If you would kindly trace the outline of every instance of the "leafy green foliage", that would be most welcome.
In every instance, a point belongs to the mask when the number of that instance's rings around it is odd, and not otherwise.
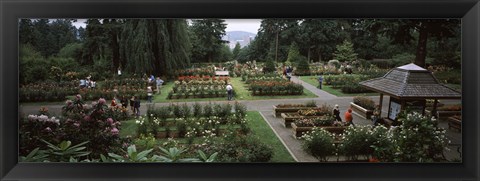
[[[342,43],[344,44],[338,45],[336,46],[336,50],[334,54],[335,59],[339,60],[341,62],[350,61],[354,61],[357,59],[357,55],[359,54],[355,53],[355,52],[353,48],[353,44],[350,42],[346,40]]]
[[[45,152],[49,155],[49,161],[63,162],[67,162],[71,160],[72,158],[75,159],[81,158],[86,156],[90,154],[92,152],[87,151],[83,151],[87,148],[85,146],[88,142],[88,141],[80,143],[76,145],[72,146],[72,142],[70,141],[61,141],[59,145],[55,145],[44,140],[41,140],[45,143],[46,143],[49,149]]]

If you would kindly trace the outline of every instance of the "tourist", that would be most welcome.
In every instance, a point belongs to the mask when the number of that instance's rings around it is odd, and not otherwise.
[[[340,113],[339,106],[336,104],[333,110],[333,114],[335,117],[336,121],[342,122],[342,120],[340,116]]]
[[[122,75],[121,71],[121,67],[119,65],[117,72],[119,77],[120,76]]]
[[[350,107],[345,113],[345,119],[347,124],[348,125],[346,126],[351,125],[355,126],[353,122],[353,119],[352,110]]]
[[[132,111],[132,114],[135,114],[135,107],[134,109],[135,105],[135,96],[132,96],[130,100],[130,107]]]
[[[152,87],[150,86],[148,86],[147,89],[147,95],[148,103],[152,103],[153,93]]]
[[[228,100],[232,100],[233,98],[233,88],[231,84],[229,82],[226,87],[227,93],[227,98]]]
[[[86,81],[85,79],[81,79],[80,81],[80,85],[79,85],[81,89],[85,88],[87,86]]]
[[[110,104],[111,107],[116,107],[117,105],[117,98],[115,95],[111,102],[111,106]]]
[[[134,96],[134,112],[137,117],[140,116],[140,109],[139,111],[140,105],[140,99],[136,96]]]
[[[156,82],[156,88],[157,94],[161,94],[161,89],[160,91],[162,84],[163,86],[164,81],[161,79],[159,78],[161,77],[157,77]]]
[[[321,89],[322,89],[323,79],[323,77],[321,73],[318,78],[318,82],[319,84],[318,88]]]
[[[150,75],[150,79],[149,77],[148,81],[149,79],[149,83],[153,83],[155,80],[155,79],[154,75]]]
[[[128,101],[126,97],[125,96],[121,96],[120,102],[123,108],[127,108],[128,104]]]
[[[289,82],[291,79],[293,69],[289,66],[288,66],[286,70],[287,78]]]
[[[373,126],[377,126],[379,124],[380,114],[380,106],[378,105],[376,105],[374,110],[372,116],[371,116],[373,124],[375,125]]]

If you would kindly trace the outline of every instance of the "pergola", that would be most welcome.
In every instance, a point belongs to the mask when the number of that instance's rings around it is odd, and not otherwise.
[[[396,120],[398,113],[407,108],[418,111],[424,114],[426,105],[426,99],[434,99],[432,115],[435,115],[437,107],[438,99],[461,99],[461,93],[442,84],[441,85],[431,72],[412,63],[406,65],[394,68],[387,73],[382,77],[360,82],[360,85],[366,88],[380,93],[380,108],[382,107],[383,97],[384,94],[390,96],[389,108],[387,117],[392,120]]]

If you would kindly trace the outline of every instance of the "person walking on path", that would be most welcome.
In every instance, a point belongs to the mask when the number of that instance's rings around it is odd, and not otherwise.
[[[137,117],[140,116],[140,109],[139,111],[140,106],[140,102],[139,97],[138,99],[135,95],[134,98],[134,112]]]
[[[289,65],[286,70],[286,76],[289,82],[291,80],[292,72],[293,71],[291,67]]]
[[[341,122],[342,122],[342,120],[340,116],[340,112],[338,104],[336,104],[333,110],[333,115],[335,116],[335,120]]]
[[[159,78],[161,77],[157,77],[156,82],[156,88],[157,94],[161,94],[161,91],[160,91],[162,84],[163,86],[164,81],[161,79]]]
[[[322,89],[323,79],[323,77],[321,73],[318,78],[319,85],[318,88],[321,89]]]
[[[152,103],[153,93],[152,87],[150,86],[148,86],[147,89],[147,95],[148,103]]]
[[[227,93],[227,98],[228,100],[232,100],[233,98],[233,88],[231,84],[229,82],[226,87]]]
[[[371,118],[372,118],[372,121],[375,127],[376,126],[379,124],[380,114],[380,109],[379,105],[376,105]]]
[[[352,110],[350,107],[345,113],[345,119],[347,124],[348,125],[346,126],[351,125],[355,126],[353,122]]]

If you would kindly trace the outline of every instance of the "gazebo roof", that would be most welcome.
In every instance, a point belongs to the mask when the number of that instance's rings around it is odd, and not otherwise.
[[[453,99],[457,99],[461,98],[461,93],[446,86],[439,83],[432,73],[427,70],[412,63],[395,68],[391,70],[382,77],[360,82],[360,85],[375,91],[399,98],[422,98]]]

